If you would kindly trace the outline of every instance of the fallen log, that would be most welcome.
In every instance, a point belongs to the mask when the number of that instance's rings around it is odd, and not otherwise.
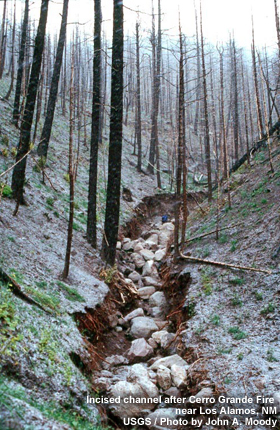
[[[186,240],[185,243],[188,243],[195,240],[200,239],[215,233],[217,232],[217,230],[216,229],[207,233],[197,236],[191,238]],[[241,221],[240,223],[238,223],[228,226],[218,229],[218,233],[219,232],[224,230],[229,229],[242,225]]]
[[[36,301],[29,296],[23,291],[21,286],[10,276],[1,268],[0,269],[0,278],[3,282],[8,283],[8,285],[14,294],[21,299],[27,303],[38,307],[45,312],[51,314],[51,312],[47,310]]]
[[[187,260],[195,262],[200,263],[218,266],[223,267],[233,268],[241,270],[251,271],[263,273],[270,275],[272,272],[268,270],[263,269],[259,269],[251,267],[235,265],[230,263],[219,262],[210,260],[206,260],[199,258],[188,256],[185,255],[180,252],[180,257]]]
[[[264,146],[268,138],[272,136],[275,132],[280,130],[280,119],[270,128],[268,133],[263,134],[263,137],[259,140],[250,148],[249,153],[251,155],[253,154]],[[237,170],[247,161],[248,157],[248,153],[246,152],[240,159],[235,162],[231,168],[229,173],[231,174],[235,172]]]

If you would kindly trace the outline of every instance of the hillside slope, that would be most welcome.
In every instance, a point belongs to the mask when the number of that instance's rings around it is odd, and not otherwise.
[[[244,270],[231,269],[205,264],[186,264],[183,273],[190,273],[191,279],[185,304],[185,311],[191,311],[188,321],[182,324],[182,337],[186,353],[196,363],[193,369],[196,380],[202,382],[203,376],[212,381],[217,392],[233,397],[261,395],[269,396],[280,391],[280,339],[279,335],[280,265],[280,162],[279,149],[274,148],[273,159],[275,174],[270,173],[267,150],[263,150],[257,154],[250,167],[243,166],[232,178],[232,209],[228,208],[226,192],[222,196],[223,200],[220,227],[234,226],[219,233],[219,240],[213,234],[192,242],[185,246],[185,253],[194,257],[262,269],[271,270],[271,275]],[[206,203],[202,206],[208,214],[204,215],[198,210],[189,217],[189,237],[199,236],[215,229],[215,204],[209,209]],[[258,425],[258,429],[269,428]]]
[[[61,280],[66,242],[68,204],[67,156],[68,122],[58,114],[55,123],[47,173],[51,180],[42,184],[42,176],[32,157],[29,163],[26,190],[28,206],[21,207],[17,217],[13,217],[14,203],[9,197],[10,190],[7,186],[0,204],[1,268],[20,284],[26,294],[38,302],[45,310],[26,303],[14,295],[5,284],[1,282],[0,328],[2,376],[0,380],[1,416],[3,428],[18,429],[98,429],[100,421],[97,409],[85,407],[85,397],[92,387],[91,378],[86,375],[80,357],[90,362],[92,351],[88,343],[89,334],[78,331],[75,315],[96,309],[104,303],[109,290],[105,282],[99,280],[102,264],[98,255],[85,241],[86,210],[87,204],[88,148],[82,146],[76,190],[76,210],[70,276],[66,283]],[[174,268],[175,272],[191,273],[191,281],[188,287],[185,305],[179,308],[180,314],[176,327],[182,338],[178,348],[194,370],[191,378],[192,390],[196,392],[202,387],[206,377],[218,392],[234,395],[261,393],[267,395],[280,391],[279,352],[279,275],[280,217],[279,208],[280,162],[278,149],[274,148],[275,175],[269,173],[266,150],[257,154],[251,168],[243,166],[232,178],[232,210],[226,206],[227,195],[223,194],[221,227],[240,224],[221,233],[218,241],[211,235],[186,246],[186,251],[197,257],[272,270],[270,275],[183,262]],[[123,186],[132,190],[132,201],[122,200],[122,224],[132,215],[134,209],[144,196],[155,194],[155,180],[144,174],[139,175],[131,161],[132,145],[124,145]],[[18,142],[18,130],[10,125],[11,105],[1,102],[1,146],[0,167],[2,172],[13,163],[12,153]],[[216,198],[210,207],[206,201],[202,204],[203,214],[199,208],[190,214],[187,229],[189,238],[215,229]],[[102,219],[105,204],[106,140],[101,154],[99,200],[99,240],[102,233]],[[125,131],[128,139],[131,131],[128,127]],[[157,222],[162,214],[156,214]]]

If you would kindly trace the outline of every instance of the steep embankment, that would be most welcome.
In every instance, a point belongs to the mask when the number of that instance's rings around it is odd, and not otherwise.
[[[207,235],[216,227],[216,201],[209,207],[205,201],[197,210],[191,211],[188,222],[188,237],[205,236],[187,243],[184,250],[188,256],[270,271],[270,274],[247,270],[234,269],[204,264],[189,264],[187,260],[179,261],[174,267],[164,249],[170,245],[169,239],[173,228],[172,224],[160,225],[158,216],[145,226],[140,238],[132,234],[132,240],[123,237],[119,257],[123,271],[137,289],[141,300],[135,301],[132,308],[126,308],[109,322],[115,333],[98,344],[106,359],[99,361],[102,369],[96,372],[93,386],[103,395],[112,397],[155,398],[154,404],[113,405],[109,409],[109,415],[122,426],[124,417],[145,417],[148,428],[160,428],[165,427],[154,424],[156,418],[169,419],[177,423],[180,400],[193,394],[199,397],[214,397],[218,399],[219,395],[235,398],[262,396],[275,398],[277,405],[280,390],[279,345],[279,225],[280,219],[279,206],[280,168],[279,150],[275,148],[273,154],[275,173],[270,173],[266,150],[259,153],[249,168],[245,166],[231,178],[232,209],[227,206],[227,190],[223,191],[221,201],[220,231],[218,241],[213,234]],[[259,430],[271,427],[270,419],[278,421],[275,428],[279,428],[279,416],[266,417],[261,414],[261,404],[254,401],[251,407],[257,411],[256,422],[253,427]],[[223,413],[218,417],[228,423],[217,427],[230,429],[234,415],[238,417],[240,429],[252,428],[253,424],[245,425],[245,414]],[[131,225],[135,226],[137,219],[129,225],[125,233],[132,233]],[[218,403],[210,405],[219,411],[222,405]],[[177,396],[177,403],[165,400]],[[201,427],[209,429],[216,428],[214,424]],[[194,407],[185,400],[184,406]],[[205,422],[205,415],[198,418]],[[237,405],[231,402],[231,409]]]
[[[232,178],[232,210],[228,207],[226,194],[222,194],[223,202],[220,227],[237,226],[219,233],[219,239],[215,241],[215,234],[200,239],[186,245],[186,251],[195,257],[272,270],[270,275],[250,271],[232,270],[202,264],[187,264],[183,272],[191,272],[191,281],[186,305],[192,304],[193,317],[183,325],[182,341],[187,351],[194,351],[198,361],[194,369],[198,372],[206,371],[209,379],[214,383],[218,393],[225,393],[229,396],[258,395],[270,396],[276,393],[279,400],[280,381],[279,302],[280,222],[279,192],[280,188],[280,166],[279,149],[275,147],[273,153],[274,175],[270,171],[267,150],[258,153],[252,163],[252,168],[243,166]],[[188,236],[192,237],[204,234],[215,229],[215,205],[210,209],[203,205],[208,214],[204,215],[198,212],[190,215]],[[271,428],[259,424],[256,428]]]

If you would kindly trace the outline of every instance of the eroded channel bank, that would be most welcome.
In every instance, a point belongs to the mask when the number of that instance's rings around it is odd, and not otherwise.
[[[118,428],[125,428],[129,425],[135,428],[178,428],[182,425],[186,428],[186,421],[178,421],[181,415],[178,408],[186,407],[190,394],[199,398],[214,395],[214,387],[207,379],[205,374],[193,372],[192,364],[198,359],[195,351],[186,348],[181,341],[180,335],[192,313],[192,308],[187,299],[189,284],[191,280],[190,274],[183,271],[183,266],[173,266],[170,250],[173,238],[174,225],[172,221],[175,200],[174,196],[165,195],[152,198],[147,198],[135,209],[135,215],[127,225],[122,229],[118,246],[118,267],[121,273],[110,269],[103,271],[102,276],[110,286],[110,292],[104,304],[97,310],[76,316],[79,322],[79,329],[87,335],[91,357],[86,361],[86,371],[91,371],[93,387],[100,397],[98,405],[104,420]],[[189,196],[189,208],[197,204],[200,195]],[[162,223],[161,216],[169,214],[170,222]],[[199,409],[193,407],[189,417],[198,415]],[[94,395],[89,401],[94,402]],[[108,399],[113,399],[111,404]]]

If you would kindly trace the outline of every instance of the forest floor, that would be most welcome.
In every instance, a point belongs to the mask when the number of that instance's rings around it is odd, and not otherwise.
[[[93,381],[84,366],[92,364],[91,355],[96,353],[92,343],[92,334],[76,326],[81,316],[100,308],[107,298],[111,281],[110,273],[101,274],[103,266],[97,254],[85,241],[87,196],[87,170],[88,148],[82,150],[76,190],[76,210],[70,276],[67,282],[61,280],[66,242],[68,205],[67,158],[67,123],[60,115],[56,120],[52,142],[57,148],[51,148],[47,172],[56,191],[48,181],[42,182],[42,175],[31,158],[29,163],[26,190],[28,206],[21,207],[17,217],[13,217],[14,203],[9,197],[10,191],[7,186],[0,204],[1,267],[21,285],[25,293],[41,304],[45,311],[14,296],[5,284],[1,284],[0,322],[1,336],[0,423],[6,429],[59,429],[89,429],[101,426],[97,408],[86,405],[86,395],[92,393]],[[280,390],[279,285],[280,208],[279,203],[280,175],[280,160],[277,146],[273,151],[275,174],[270,175],[266,149],[255,156],[251,167],[243,166],[232,177],[232,210],[227,205],[227,193],[223,191],[220,226],[239,225],[220,233],[218,241],[214,234],[188,244],[184,251],[201,258],[271,270],[271,275],[221,268],[184,261],[172,268],[172,273],[190,278],[184,287],[182,296],[175,288],[173,296],[168,295],[168,285],[173,285],[168,269],[161,273],[160,263],[157,268],[159,277],[157,289],[163,292],[173,311],[178,311],[176,318],[171,318],[169,333],[178,336],[171,352],[176,352],[191,366],[192,372],[189,378],[191,392],[198,392],[207,382],[214,392],[234,396],[259,394],[270,395]],[[132,192],[132,201],[123,200],[121,219],[124,226],[144,196],[153,196],[156,191],[155,180],[146,174],[139,175],[131,161],[132,145],[124,146],[123,186]],[[1,101],[1,145],[0,166],[1,172],[13,164],[12,151],[18,140],[18,130],[10,124],[11,106]],[[201,203],[203,211],[196,205],[192,205],[187,227],[187,237],[197,236],[215,229],[217,193],[212,204]],[[172,214],[172,201],[158,206],[141,225],[139,236],[147,238],[155,231],[160,232],[160,216],[168,211]],[[105,212],[105,149],[100,164],[99,221],[99,239],[102,233],[101,219]],[[131,345],[130,327],[124,327],[121,332],[112,324],[104,339],[123,339],[122,348],[129,349]],[[135,299],[120,308],[123,317],[134,309],[143,308],[146,317],[152,311],[146,296],[140,302]],[[134,271],[130,250],[119,254],[120,267],[125,277]],[[171,353],[155,346],[157,356]],[[102,351],[103,358],[112,355],[113,350]],[[121,238],[123,242],[129,231],[124,228]],[[167,175],[163,181],[168,193],[169,185]],[[258,430],[270,427],[259,425]],[[136,287],[142,288],[137,280]],[[163,321],[169,312],[165,311]],[[1,88],[1,95],[6,89]]]

